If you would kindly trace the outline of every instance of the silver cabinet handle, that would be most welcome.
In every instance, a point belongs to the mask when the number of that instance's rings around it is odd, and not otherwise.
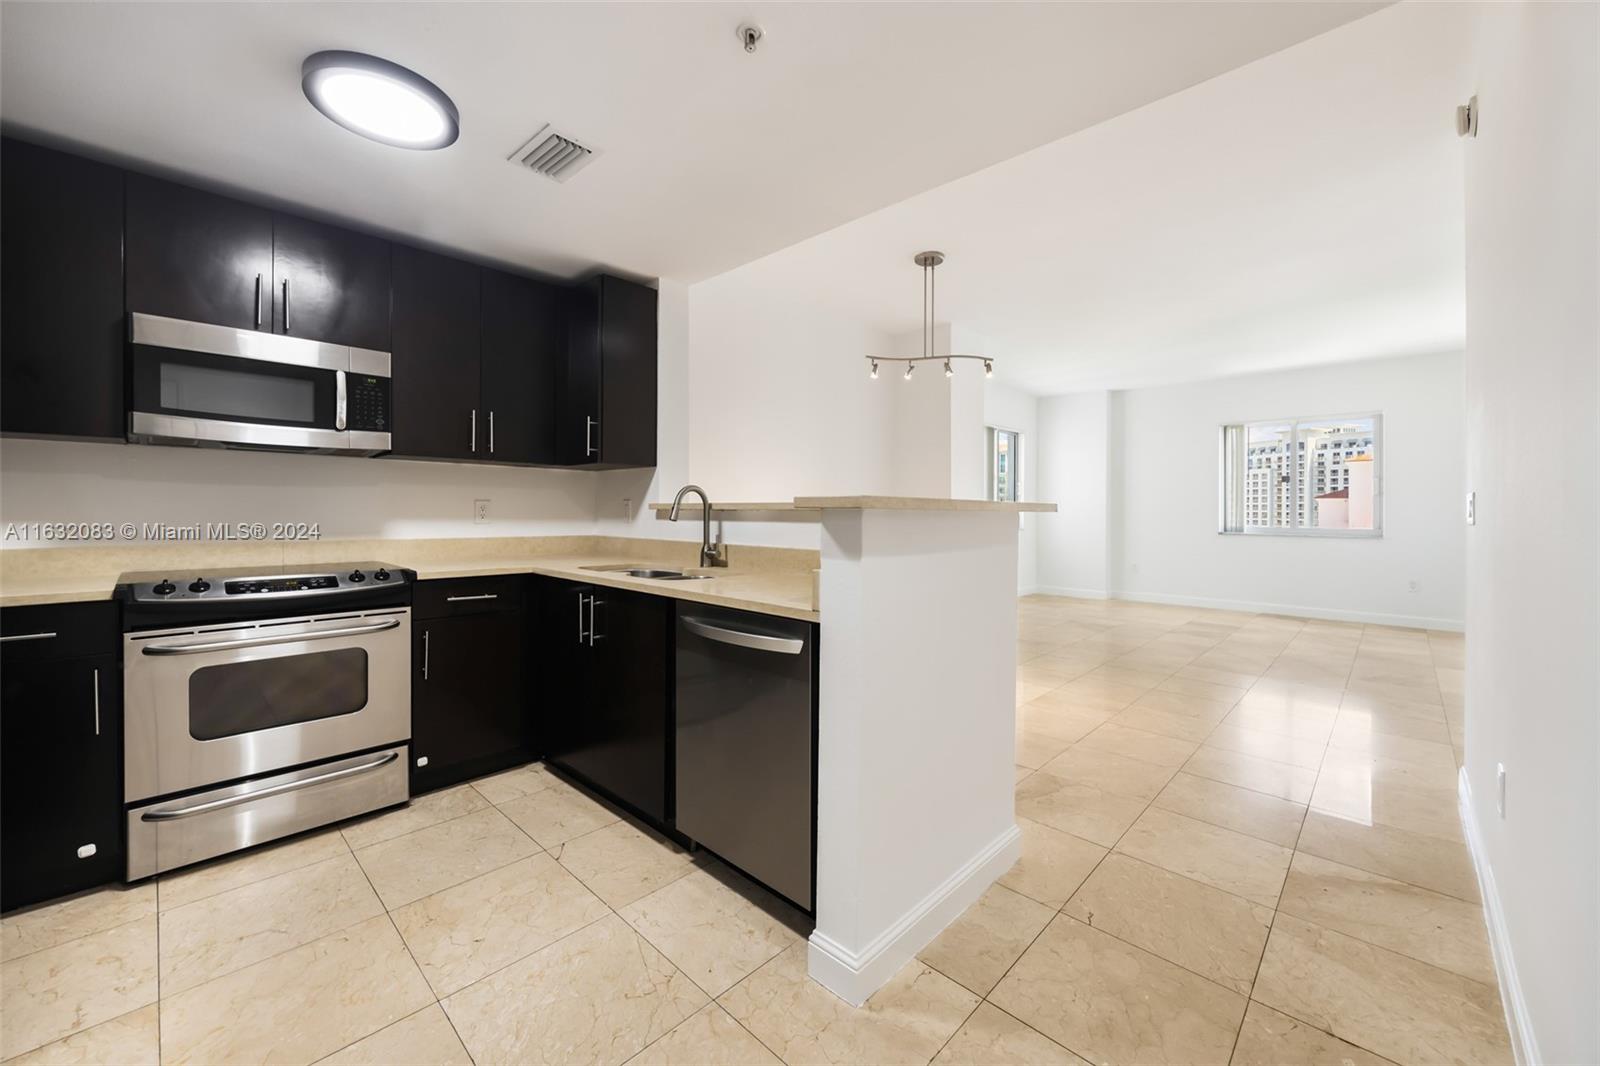
[[[476,409],[472,409],[471,414],[470,449],[474,454],[476,451]]]
[[[47,639],[54,639],[59,635],[55,632],[38,632],[36,633],[7,635],[0,638],[0,643],[18,642]]]
[[[376,623],[306,632],[216,641],[203,641],[190,643],[149,645],[142,648],[142,654],[158,656],[196,654],[285,643],[335,638],[376,632],[397,628],[401,620],[391,618]]]
[[[495,413],[492,409],[489,413],[489,451],[492,455],[495,450]]]
[[[93,671],[93,702],[94,732],[97,737],[101,732],[100,699],[99,683],[100,675],[100,670],[96,667]]]
[[[255,280],[255,329],[260,330],[262,321],[262,306],[263,274],[257,273]]]
[[[336,389],[335,430],[346,430],[347,422],[347,376],[345,371],[341,370],[335,372]]]
[[[597,600],[594,595],[589,595],[589,619],[588,646],[593,647],[596,641],[605,638],[596,632],[596,612]]]
[[[775,652],[783,654],[799,654],[805,646],[802,639],[777,637],[727,628],[686,616],[679,619],[689,631],[712,641],[758,650]]]
[[[430,631],[425,630],[423,634],[423,649],[424,653],[422,667],[422,676],[424,681],[429,680],[430,648]]]
[[[289,279],[285,278],[282,283],[283,313],[283,333],[287,335],[290,331],[289,300]]]
[[[586,439],[585,456],[598,455],[598,448],[593,442],[593,432],[599,425],[598,420],[590,416],[586,416]]]
[[[580,592],[577,597],[578,617],[577,638],[577,642],[581,645],[585,644],[587,636],[584,626],[584,617],[585,595]]]
[[[477,594],[473,595],[464,595],[450,596],[446,597],[446,602],[459,602],[470,601],[493,600],[498,599],[498,594]]]
[[[336,770],[301,780],[286,782],[233,796],[224,797],[187,807],[152,810],[141,814],[141,820],[147,822],[177,820],[231,807],[341,779],[374,771],[394,762],[399,756],[397,752],[391,751],[369,762]]]

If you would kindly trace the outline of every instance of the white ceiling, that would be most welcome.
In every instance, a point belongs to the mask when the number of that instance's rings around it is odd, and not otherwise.
[[[1361,16],[1381,5],[1350,3],[775,4],[7,3],[0,5],[0,117],[12,129],[36,132],[496,260],[565,276],[600,266],[644,276],[696,281],[1183,89]],[[450,93],[462,115],[462,138],[441,153],[409,153],[356,138],[315,113],[299,92],[299,65],[306,54],[330,47],[372,52],[416,69]],[[565,186],[517,169],[505,159],[546,121],[600,150],[596,161]],[[756,55],[744,54],[733,30],[748,15],[769,33]],[[1116,194],[1129,226],[1139,225],[1139,200]],[[1202,140],[1225,152],[1231,136],[1212,129]],[[1188,163],[1150,177],[1182,182]],[[1213,113],[1206,124],[1233,125],[1234,116]],[[1301,112],[1298,123],[1314,128],[1323,116]],[[1037,330],[1014,338],[1032,345],[1044,338]],[[1004,318],[1014,299],[984,317]]]
[[[922,279],[910,256],[921,248],[940,248],[950,257],[938,274],[938,318],[985,337],[999,379],[1042,395],[1092,388],[1121,388],[1374,357],[1460,349],[1464,341],[1463,146],[1453,129],[1454,107],[1471,95],[1469,67],[1475,5],[1416,3],[1394,6],[1170,97],[874,213],[743,268],[761,272],[762,285],[807,293],[807,298],[896,334],[918,328]]]

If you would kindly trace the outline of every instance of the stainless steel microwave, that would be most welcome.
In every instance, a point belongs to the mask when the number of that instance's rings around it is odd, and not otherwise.
[[[371,456],[386,452],[391,446],[391,353],[132,312],[129,316],[128,396],[128,441]]]

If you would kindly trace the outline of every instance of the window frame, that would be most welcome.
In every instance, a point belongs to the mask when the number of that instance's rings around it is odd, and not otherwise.
[[[1347,539],[1381,539],[1384,534],[1384,417],[1381,411],[1230,421],[1219,425],[1219,491],[1218,534],[1225,536],[1272,536]],[[1302,489],[1298,449],[1301,425],[1369,419],[1373,425],[1373,529],[1335,529],[1299,526],[1298,505]],[[1263,425],[1286,425],[1290,427],[1291,457],[1291,497],[1296,503],[1292,516],[1295,525],[1287,527],[1250,526],[1245,523],[1249,428]],[[1236,500],[1240,528],[1229,528],[1230,502]],[[1230,456],[1229,429],[1238,429],[1238,448]]]
[[[1024,476],[1026,446],[1024,433],[1020,430],[994,424],[986,424],[986,489],[985,496],[991,502],[1024,502],[1025,485]],[[995,494],[998,477],[998,457],[997,440],[1000,433],[1010,434],[1016,445],[1011,475],[1015,490],[1015,501],[996,501]]]

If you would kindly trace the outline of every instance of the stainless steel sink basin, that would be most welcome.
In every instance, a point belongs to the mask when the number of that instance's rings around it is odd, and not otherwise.
[[[616,573],[633,577],[660,580],[707,580],[713,575],[692,573],[677,569],[647,567],[635,564],[607,564],[580,567],[580,569],[598,572]]]

